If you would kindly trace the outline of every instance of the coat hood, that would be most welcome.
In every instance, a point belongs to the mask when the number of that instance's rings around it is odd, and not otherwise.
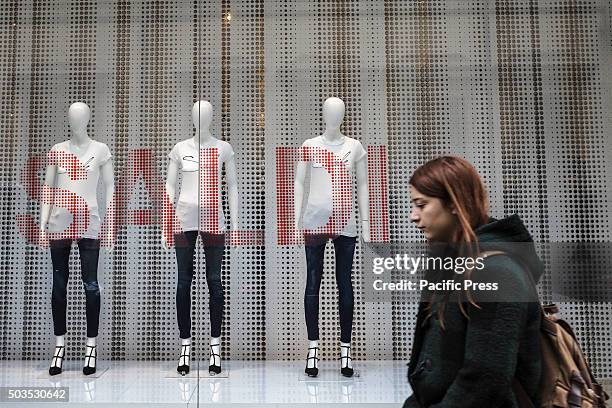
[[[518,215],[515,214],[503,219],[489,218],[488,222],[474,230],[480,244],[481,251],[490,250],[500,250],[507,253],[529,268],[535,282],[537,283],[544,272],[545,267],[536,251],[533,239]]]

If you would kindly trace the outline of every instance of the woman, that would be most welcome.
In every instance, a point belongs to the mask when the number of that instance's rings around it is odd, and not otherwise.
[[[429,256],[458,257],[477,257],[485,251],[497,250],[505,253],[483,259],[480,270],[476,267],[459,274],[452,270],[427,270],[425,278],[430,282],[446,279],[498,282],[500,293],[488,292],[486,299],[463,285],[458,290],[436,291],[424,291],[420,302],[408,373],[413,395],[405,401],[404,408],[423,407],[488,407],[518,407],[517,395],[521,394],[536,403],[541,371],[541,359],[539,343],[540,314],[536,291],[527,273],[531,273],[536,283],[543,272],[543,265],[536,253],[531,236],[517,215],[498,220],[488,217],[488,197],[478,173],[470,163],[461,158],[446,156],[428,162],[416,170],[410,180],[410,191],[412,204],[411,219],[424,234],[429,244]],[[509,300],[523,298],[522,302]]]

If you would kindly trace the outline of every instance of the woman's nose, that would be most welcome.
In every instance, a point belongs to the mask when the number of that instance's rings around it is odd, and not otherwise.
[[[415,209],[412,209],[410,215],[410,221],[413,222],[418,222],[419,217]]]

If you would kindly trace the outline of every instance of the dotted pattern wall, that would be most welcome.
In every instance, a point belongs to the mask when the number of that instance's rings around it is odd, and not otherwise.
[[[391,243],[420,240],[419,232],[409,224],[410,203],[409,189],[406,183],[411,170],[428,160],[452,150],[450,142],[449,85],[447,35],[447,22],[445,16],[445,1],[411,2],[408,7],[400,2],[385,2],[385,42],[386,54],[388,143],[389,169],[389,206]],[[399,293],[394,295],[391,315],[393,344],[392,349],[393,359],[409,359],[414,323],[411,317],[416,316],[418,305],[417,300],[412,298],[410,293]],[[398,253],[413,253],[413,249],[404,245],[392,245],[391,250]]]
[[[541,27],[547,27],[541,34],[542,54],[544,101],[544,128],[547,133],[547,146],[549,183],[552,197],[549,210],[551,241],[592,242],[611,242],[610,199],[610,164],[611,140],[608,131],[609,110],[604,101],[609,100],[609,90],[606,85],[609,72],[607,66],[609,52],[606,43],[610,34],[600,37],[599,30],[607,28],[602,17],[603,4],[595,1],[580,2],[572,1],[547,1],[543,5],[549,12],[541,16]],[[610,374],[612,367],[610,359],[610,335],[612,328],[610,305],[605,303],[569,302],[563,305],[565,309],[564,317],[574,326],[595,371]],[[558,250],[551,252],[551,262],[564,273],[567,269],[563,260],[567,255]],[[594,253],[590,262],[609,270],[610,254]],[[592,284],[577,280],[573,283],[584,290],[593,290]]]
[[[0,12],[3,16],[1,32],[0,53],[2,59],[0,63],[2,74],[0,78],[0,124],[4,130],[5,137],[0,141],[2,150],[7,156],[3,156],[3,165],[0,174],[0,187],[4,198],[0,202],[0,238],[1,242],[0,249],[0,320],[2,324],[0,328],[0,338],[8,339],[12,332],[14,327],[20,326],[16,304],[16,299],[20,296],[11,289],[22,285],[22,280],[12,269],[15,261],[19,255],[13,246],[14,228],[12,221],[15,213],[14,202],[17,198],[14,183],[16,172],[16,164],[14,160],[16,156],[18,127],[17,106],[16,83],[18,75],[16,49],[20,42],[17,25],[19,14],[19,1],[0,3]],[[14,344],[9,345],[4,339],[1,344],[0,354],[1,358],[13,357],[17,349]]]
[[[139,56],[135,62],[139,69],[134,73],[137,84],[136,98],[140,105],[135,118],[141,131],[139,138],[133,139],[131,133],[129,138],[132,148],[150,149],[156,168],[163,169],[167,166],[167,154],[175,143],[192,135],[193,131],[189,116],[193,93],[192,86],[192,63],[192,8],[190,2],[180,0],[177,4],[167,1],[143,1],[138,8],[136,3],[132,3],[139,33],[134,37]],[[144,226],[129,230],[126,242],[126,256],[130,265],[128,269],[126,296],[132,298],[136,313],[128,313],[132,329],[126,335],[126,353],[138,359],[157,359],[176,354],[176,336],[174,330],[176,318],[174,293],[176,266],[172,251],[161,251],[159,245],[161,238],[159,228]],[[153,192],[144,190],[142,183],[138,183],[130,201],[134,208],[148,207],[154,197]],[[194,336],[199,339],[200,327],[195,325]],[[194,308],[201,306],[196,299]]]
[[[413,251],[422,237],[409,221],[409,194],[406,181],[412,170],[428,159],[447,153],[463,155],[477,166],[490,192],[492,216],[519,213],[537,241],[610,241],[610,196],[612,189],[612,141],[605,131],[612,125],[608,104],[612,71],[610,4],[601,1],[535,0],[418,1],[348,0],[323,1],[231,0],[213,1],[41,0],[0,0],[0,122],[3,129],[0,180],[0,252],[0,358],[47,359],[53,339],[50,308],[51,266],[48,250],[27,244],[14,223],[19,214],[31,214],[37,223],[41,205],[27,195],[25,167],[71,134],[65,117],[69,103],[80,100],[92,107],[89,135],[111,147],[117,190],[129,192],[123,209],[125,216],[113,252],[101,251],[99,274],[103,300],[100,336],[101,358],[145,360],[175,358],[178,351],[175,303],[176,265],[174,250],[163,250],[157,215],[166,174],[167,154],[175,143],[193,136],[191,106],[199,99],[209,100],[214,107],[212,134],[232,144],[238,169],[241,208],[239,230],[265,233],[265,244],[227,246],[221,272],[226,289],[226,312],[222,330],[224,359],[303,359],[307,342],[303,310],[305,259],[303,247],[277,245],[275,154],[277,147],[299,147],[304,140],[323,133],[322,104],[329,95],[343,98],[347,108],[342,131],[367,146],[387,146],[389,235],[395,251]],[[397,295],[388,303],[365,303],[363,292],[363,250],[358,242],[354,265],[355,309],[353,352],[355,359],[408,359],[417,304],[407,295]],[[611,376],[612,308],[609,303],[566,302],[563,315],[573,324],[598,376]],[[339,330],[332,245],[327,249],[321,297],[322,358],[337,358]],[[81,356],[86,326],[78,253],[74,247],[70,262],[68,357]],[[194,356],[205,355],[209,333],[208,294],[204,278],[205,256],[199,244],[192,295]],[[538,247],[550,271],[561,258],[552,244]],[[551,281],[546,276],[541,283],[541,297],[551,299]],[[594,261],[606,266],[612,261],[604,255]],[[229,215],[225,185],[221,204]]]
[[[224,139],[229,141],[234,147],[239,180],[240,204],[241,209],[238,227],[240,231],[256,231],[263,232],[266,228],[265,208],[267,201],[264,178],[265,160],[264,161],[266,103],[265,98],[265,73],[264,50],[265,10],[263,1],[233,1],[224,3],[223,22],[227,35],[223,48],[227,54],[223,56],[224,72],[228,79],[222,82],[227,85],[226,117],[229,127],[224,132]],[[231,313],[232,320],[225,319],[226,332],[231,338],[230,348],[231,358],[260,360],[267,358],[267,349],[265,331],[267,320],[266,312],[267,296],[265,284],[268,277],[268,269],[265,258],[266,248],[262,239],[257,241],[233,246],[228,256],[232,267],[224,277],[233,295],[226,307],[227,312]]]
[[[525,223],[531,227],[530,231],[536,241],[546,242],[550,241],[548,210],[548,185],[547,181],[542,88],[542,64],[540,52],[540,27],[536,1],[515,2],[497,1],[495,11],[496,23],[499,99],[499,120],[500,126],[502,163],[512,163],[502,168],[503,204],[504,214],[520,213]],[[550,295],[550,278],[545,275],[541,283],[542,292],[546,297]],[[541,246],[540,253],[544,262],[548,262],[549,252],[547,246]],[[540,207],[539,211],[532,210]]]
[[[125,168],[128,162],[128,152],[130,128],[132,122],[130,118],[130,67],[132,60],[131,46],[132,42],[131,30],[134,12],[130,1],[119,1],[114,5],[113,14],[117,21],[114,37],[112,59],[117,67],[114,74],[115,90],[115,105],[112,111],[112,123],[115,140],[111,150],[114,154],[114,168]],[[120,360],[126,358],[126,338],[124,329],[128,314],[126,309],[127,303],[126,295],[127,277],[127,252],[125,247],[127,240],[124,234],[119,233],[116,240],[115,255],[109,265],[114,272],[110,280],[110,296],[112,300],[110,342],[110,358]]]
[[[57,116],[56,106],[66,91],[60,88],[61,76],[56,63],[64,54],[65,42],[54,48],[52,38],[62,34],[69,36],[65,31],[67,24],[61,26],[57,24],[59,15],[56,3],[33,2],[22,9],[18,25],[21,29],[26,13],[30,10],[31,30],[29,37],[30,51],[29,66],[20,67],[29,75],[29,83],[16,82],[15,87],[22,86],[29,88],[28,108],[24,113],[27,124],[21,137],[17,136],[17,142],[20,147],[19,157],[24,159],[29,155],[44,155],[53,143],[47,145],[46,135],[65,132],[63,124],[57,129],[54,122]],[[48,267],[48,259],[44,251],[36,247],[26,246],[24,250],[24,260],[15,271],[23,271],[23,283],[16,292],[22,292],[23,296],[17,298],[14,307],[19,307],[22,327],[18,355],[21,359],[37,357],[38,344],[43,338],[43,332],[52,333],[50,314],[43,312],[49,309],[49,289],[52,281],[50,273],[41,273],[45,270],[50,271]],[[24,197],[23,205],[27,212],[39,214],[39,204]],[[17,164],[19,170],[23,165],[24,160]],[[15,50],[18,56],[20,51]]]

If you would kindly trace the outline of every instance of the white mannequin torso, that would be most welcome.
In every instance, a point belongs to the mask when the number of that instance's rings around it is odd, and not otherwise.
[[[108,212],[112,210],[111,204],[114,193],[114,175],[112,163],[110,159],[110,151],[106,145],[100,142],[92,140],[88,135],[87,128],[91,115],[89,107],[85,103],[78,102],[71,105],[68,112],[68,118],[72,134],[69,140],[54,145],[49,154],[52,161],[47,165],[43,190],[49,194],[50,188],[57,187],[64,190],[70,191],[84,198],[87,203],[90,213],[89,227],[82,237],[100,239],[99,234],[101,219],[98,209],[96,193],[99,175],[101,176],[105,189],[105,201]],[[52,205],[47,201],[42,203],[40,223],[42,235],[46,234],[46,227],[49,226],[49,232],[58,232],[64,230],[69,221],[64,218],[73,216],[65,213],[67,209]],[[70,157],[77,158],[78,166],[86,169],[87,173],[84,179],[76,180],[70,178],[65,164],[69,162]],[[112,248],[112,228],[108,228],[108,249]],[[110,212],[107,216],[114,216]]]
[[[198,182],[202,182],[199,169],[210,172],[210,168],[205,168],[200,164],[202,155],[208,155],[212,147],[217,151],[218,176],[217,183],[219,189],[221,185],[220,175],[221,171],[221,165],[225,165],[229,207],[230,211],[230,226],[232,230],[237,229],[238,207],[237,173],[232,146],[226,142],[213,137],[210,132],[209,127],[212,120],[212,105],[206,101],[197,101],[192,108],[192,119],[195,129],[195,135],[190,138],[176,144],[171,153],[166,178],[166,193],[170,202],[174,202],[178,181],[179,172],[183,172],[183,182],[177,204],[177,215],[182,225],[183,230],[201,229],[201,204],[197,193],[198,189]],[[219,201],[215,204],[219,210],[219,227],[218,232],[225,230],[225,219],[222,209],[219,190],[217,197]],[[166,240],[168,235],[166,231],[162,239],[163,247],[168,248]],[[191,191],[185,189],[186,177],[188,184],[192,185]],[[193,205],[190,209],[186,211],[188,205]],[[193,217],[197,217],[195,225],[193,221]]]
[[[327,98],[323,106],[323,115],[326,126],[326,130],[323,135],[308,140],[302,145],[318,147],[333,152],[342,161],[346,163],[350,174],[355,174],[357,182],[357,199],[362,228],[362,237],[365,242],[369,242],[370,238],[367,175],[367,160],[364,159],[365,153],[362,146],[357,140],[345,136],[339,131],[344,117],[345,109],[344,102],[338,98]],[[310,207],[311,199],[309,195],[309,202],[303,214],[304,188],[307,169],[307,163],[299,161],[296,171],[294,187],[295,198],[294,213],[296,228],[300,225],[300,221],[304,215],[304,227],[311,227],[316,224],[305,225],[309,222],[308,218],[312,213],[309,207],[316,213],[318,208],[324,208],[315,202],[315,207]],[[320,189],[330,192],[323,199],[328,203],[331,198],[331,185],[325,182],[325,176],[321,175],[311,180],[311,193]],[[356,232],[353,218],[340,235],[356,236]],[[323,181],[326,185],[322,186],[312,184],[318,180]],[[331,208],[330,204],[325,204],[325,208]],[[315,215],[315,219],[321,218]]]
[[[308,153],[313,155],[313,159],[319,156],[321,160],[313,160],[307,164],[307,171],[310,175],[309,192],[306,205],[302,217],[303,229],[314,230],[325,226],[329,222],[333,212],[332,179],[342,180],[343,175],[348,174],[348,180],[339,181],[343,186],[340,198],[343,202],[343,206],[348,206],[348,218],[343,218],[340,213],[336,213],[336,222],[342,221],[344,225],[338,234],[351,237],[357,236],[357,228],[356,224],[353,185],[356,170],[366,158],[367,154],[358,140],[344,136],[334,139],[332,143],[322,135],[306,140],[301,147],[306,147],[312,150]],[[324,167],[325,160],[319,151],[332,152],[340,164],[340,168],[333,164],[331,170]]]

